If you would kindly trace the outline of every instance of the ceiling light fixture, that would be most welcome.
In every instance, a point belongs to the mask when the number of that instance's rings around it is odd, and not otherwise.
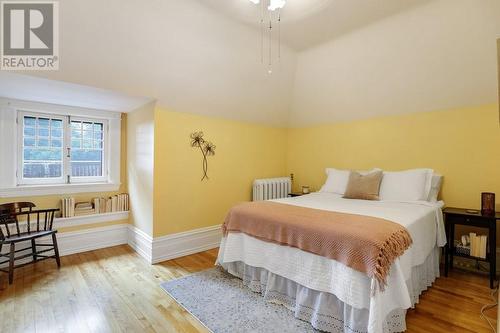
[[[278,49],[277,54],[278,62],[281,58],[281,29],[280,25],[281,21],[281,9],[286,5],[286,0],[248,0],[256,5],[261,4],[261,17],[260,21],[261,39],[261,61],[264,65],[264,24],[267,19],[269,24],[266,24],[268,31],[268,73],[272,75],[272,65],[273,55],[272,51],[273,33],[273,21],[275,26],[277,24],[278,36]]]

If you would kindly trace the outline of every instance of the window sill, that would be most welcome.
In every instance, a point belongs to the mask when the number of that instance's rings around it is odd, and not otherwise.
[[[52,195],[59,195],[79,193],[109,192],[117,191],[120,187],[120,183],[90,183],[80,184],[76,183],[74,184],[61,184],[39,185],[25,185],[9,188],[0,188],[0,198],[33,196]]]
[[[105,223],[109,222],[118,221],[128,220],[129,216],[129,211],[118,211],[120,212],[115,212],[85,215],[66,218],[54,218],[53,229],[61,229],[71,227],[81,226],[85,225]],[[22,230],[26,230],[26,221],[20,221],[19,225]],[[31,222],[30,226],[31,230],[35,230],[36,226],[36,222]],[[16,232],[14,224],[9,227],[12,232]]]

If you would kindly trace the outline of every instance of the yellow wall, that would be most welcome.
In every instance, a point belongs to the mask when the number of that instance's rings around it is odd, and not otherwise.
[[[151,106],[129,114],[122,123],[122,184],[120,191],[129,191],[131,196],[131,222],[142,230],[154,237],[220,224],[228,210],[235,203],[251,199],[251,183],[256,178],[274,177],[295,173],[295,186],[308,185],[317,190],[325,180],[324,168],[328,167],[365,169],[375,167],[391,170],[421,167],[430,167],[444,175],[442,197],[449,206],[479,208],[480,191],[492,191],[500,194],[500,130],[497,104],[481,107],[403,115],[309,127],[285,129],[157,109]],[[189,134],[197,130],[204,131],[206,139],[213,141],[217,147],[215,156],[209,158],[209,181],[202,181],[202,154],[190,146]],[[34,202],[40,207],[59,207],[62,195],[21,198],[1,198],[0,203],[25,200]],[[87,193],[74,195],[79,202],[99,195],[110,195],[114,193]],[[64,232],[126,222],[120,221],[109,223],[61,229]]]
[[[317,189],[322,185],[326,177],[324,171],[326,167],[365,169],[375,167],[391,170],[424,167],[429,167],[444,175],[442,197],[448,206],[478,208],[480,204],[480,192],[485,191],[497,192],[500,204],[500,133],[497,104],[487,106],[435,112],[417,113],[303,128],[290,129],[288,138],[287,173],[295,173],[296,185],[308,184]]]
[[[500,192],[500,128],[498,124],[498,105],[491,105],[475,108],[419,113],[301,128],[283,129],[156,109],[155,114],[154,211],[154,237],[220,224],[227,211],[234,203],[251,199],[251,184],[254,178],[274,177],[295,173],[295,186],[310,185],[317,190],[325,180],[324,168],[329,167],[362,169],[376,167],[392,170],[422,167],[430,167],[444,175],[442,197],[449,206],[478,208],[481,191]],[[217,144],[216,156],[209,158],[209,181],[200,182],[202,157],[199,151],[189,147],[189,133],[203,129],[206,138]]]
[[[154,237],[221,224],[229,208],[237,202],[250,200],[252,183],[255,178],[283,176],[286,169],[286,129],[278,128],[168,111],[157,108],[155,112],[155,152],[154,181]],[[190,147],[190,133],[202,129],[206,138],[216,145],[216,154],[208,159],[208,181],[201,181],[202,173],[202,155],[199,150]]]
[[[68,196],[71,196],[75,198],[76,202],[86,201],[90,201],[92,198],[104,196],[104,197],[111,196],[118,193],[127,192],[127,144],[127,119],[126,114],[122,114],[121,133],[121,174],[120,172],[121,180],[121,186],[117,192],[108,192],[104,193],[100,192],[96,193],[67,194],[59,195],[34,196],[30,197],[22,197],[0,198],[0,204],[10,202],[27,201],[35,203],[40,208],[61,208],[61,199]],[[85,225],[68,228],[61,228],[61,232],[88,229],[94,227],[101,227],[109,225],[117,224],[116,220],[115,222],[103,223],[92,225]],[[120,223],[128,223],[128,221],[120,221]]]
[[[498,97],[500,102],[500,38],[498,39],[497,40],[497,62],[498,80]],[[499,105],[499,125],[500,123],[500,103]]]

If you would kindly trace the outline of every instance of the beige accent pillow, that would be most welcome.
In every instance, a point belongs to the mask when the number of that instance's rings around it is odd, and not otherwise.
[[[379,200],[379,194],[380,186],[383,175],[383,171],[377,171],[362,175],[361,173],[355,171],[351,171],[349,179],[345,193],[343,197],[351,199],[374,200]]]

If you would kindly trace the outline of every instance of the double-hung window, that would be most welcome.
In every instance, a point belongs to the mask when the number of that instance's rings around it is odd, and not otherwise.
[[[91,183],[106,182],[108,178],[107,160],[108,120],[46,114],[33,112],[19,111],[18,116],[18,168],[17,173],[18,185],[51,184]]]

